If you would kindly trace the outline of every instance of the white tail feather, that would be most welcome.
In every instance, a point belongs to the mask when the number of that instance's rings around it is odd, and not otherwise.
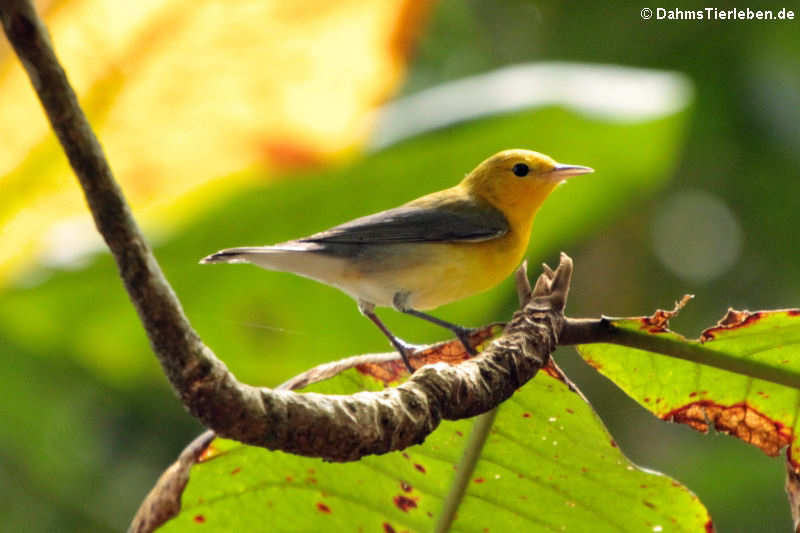
[[[291,242],[274,246],[256,247],[240,247],[221,250],[202,259],[200,264],[227,263],[250,263],[265,269],[289,272],[335,285],[338,278],[346,267],[346,263],[340,258],[317,252],[321,249],[317,243],[307,243]]]

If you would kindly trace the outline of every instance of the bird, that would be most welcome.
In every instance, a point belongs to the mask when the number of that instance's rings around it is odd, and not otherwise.
[[[470,172],[455,186],[425,195],[394,208],[358,218],[312,235],[269,246],[249,246],[223,249],[200,260],[200,264],[221,263],[250,263],[269,270],[288,272],[336,287],[356,300],[359,311],[376,325],[398,352],[409,373],[415,372],[408,358],[418,347],[394,335],[377,316],[375,307],[387,307],[426,320],[451,331],[473,356],[476,352],[467,339],[471,329],[448,322],[423,312],[492,288],[511,274],[523,258],[528,245],[535,215],[549,194],[567,178],[593,172],[591,167],[558,163],[549,156],[531,150],[509,149],[490,156]]]

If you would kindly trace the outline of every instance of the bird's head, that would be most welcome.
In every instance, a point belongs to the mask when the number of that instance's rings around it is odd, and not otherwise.
[[[492,204],[511,218],[526,218],[535,214],[542,203],[557,185],[570,177],[593,172],[593,168],[577,165],[560,164],[547,155],[532,151],[519,149],[510,149],[495,154],[484,161],[477,167],[462,181],[461,186]]]

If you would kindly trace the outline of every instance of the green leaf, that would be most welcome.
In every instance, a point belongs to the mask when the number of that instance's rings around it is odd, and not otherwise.
[[[502,405],[476,462],[458,506],[452,531],[706,531],[710,520],[704,507],[686,488],[665,476],[638,469],[624,457],[589,406],[580,396],[570,391],[564,383],[543,372]],[[194,466],[183,496],[181,513],[160,531],[181,531],[202,522],[204,531],[433,531],[445,500],[452,489],[473,421],[444,422],[423,444],[398,452],[345,464],[332,464],[217,439],[211,458]],[[352,370],[323,385],[326,392],[346,393],[379,386]]]
[[[713,429],[729,434],[760,448],[773,457],[789,445],[788,460],[797,471],[800,449],[795,441],[800,393],[796,384],[800,375],[800,310],[742,312],[730,310],[717,326],[706,329],[697,340],[689,340],[667,329],[665,316],[655,321],[653,317],[609,319],[612,337],[622,337],[641,346],[652,346],[652,351],[611,344],[587,344],[577,347],[581,356],[638,402],[662,419],[683,423],[703,432]],[[670,353],[682,359],[666,357],[661,353]]]

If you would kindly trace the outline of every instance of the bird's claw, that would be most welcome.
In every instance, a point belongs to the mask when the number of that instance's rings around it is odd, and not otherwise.
[[[461,328],[458,330],[454,331],[457,337],[464,347],[468,354],[472,356],[477,355],[477,351],[471,344],[470,339],[470,335],[476,331],[478,331],[474,328]]]

